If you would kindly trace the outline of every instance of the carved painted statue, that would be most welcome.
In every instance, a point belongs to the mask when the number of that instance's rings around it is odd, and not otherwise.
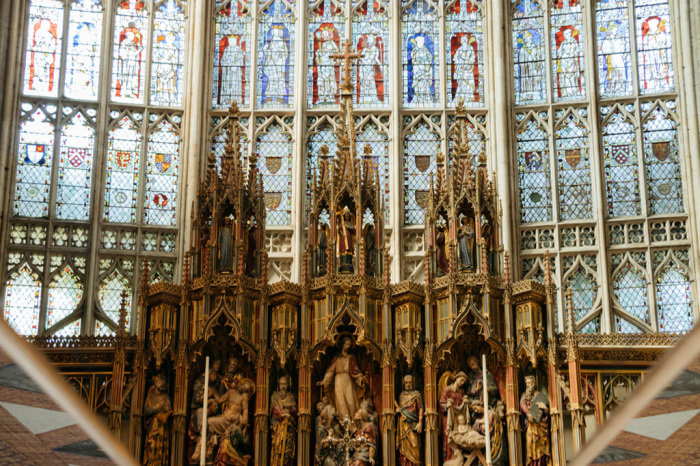
[[[354,417],[357,427],[355,434],[355,439],[359,441],[354,451],[350,462],[350,466],[365,466],[374,465],[375,461],[377,446],[377,428],[375,424],[370,418],[368,411],[363,407],[356,412]]]
[[[337,227],[337,235],[338,251],[340,258],[340,267],[339,271],[342,273],[354,273],[353,259],[356,231],[356,227],[352,220],[352,216],[349,210],[347,208],[342,212],[342,217]]]
[[[526,446],[526,459],[525,464],[528,466],[547,466],[551,465],[551,458],[549,428],[549,407],[545,395],[537,391],[535,385],[535,379],[532,375],[525,378],[526,389],[520,399],[520,409],[522,414],[523,430],[525,434]]]
[[[203,373],[195,382],[193,388],[193,393],[191,401],[192,416],[188,430],[188,434],[194,445],[200,444],[203,419],[203,413],[205,374]],[[208,406],[207,415],[208,419],[217,413],[218,404],[214,395],[217,393],[220,380],[220,372],[221,360],[214,360],[210,369],[209,376]],[[201,450],[195,448],[191,455],[192,462],[199,463]]]
[[[278,390],[273,393],[271,397],[270,407],[271,411],[270,416],[270,424],[272,432],[272,437],[270,457],[270,466],[292,466],[295,462],[296,447],[297,405],[293,392],[289,391],[290,385],[288,376],[284,376],[279,379],[278,386]]]
[[[227,217],[225,217],[219,232],[219,271],[231,271],[233,259],[232,252],[233,252],[232,245],[233,240],[232,233],[231,220]]]
[[[334,358],[325,373],[323,380],[317,384],[324,387],[329,398],[330,403],[334,408],[340,418],[348,418],[353,419],[360,405],[361,394],[365,386],[365,377],[360,371],[354,355],[350,354],[352,343],[352,339],[346,336],[343,340],[341,353]]]
[[[164,375],[158,373],[153,379],[153,384],[148,392],[144,407],[145,447],[143,458],[143,464],[150,466],[170,465],[169,453],[170,449],[170,419],[173,412],[171,402],[167,392],[167,381]]]
[[[458,423],[458,417],[462,414],[468,421],[469,413],[469,398],[462,388],[465,384],[467,380],[467,375],[460,371],[454,376],[454,380],[446,385],[441,394],[440,401],[443,423],[443,427],[442,431],[443,437],[442,447],[445,461],[451,460],[454,455],[453,449],[449,446],[450,442],[450,434],[456,427]],[[446,374],[448,378],[451,376]]]
[[[397,435],[397,446],[399,453],[399,462],[401,466],[412,466],[422,464],[421,453],[421,436],[423,425],[423,418],[424,408],[420,391],[414,389],[414,380],[412,375],[406,375],[403,379],[404,389],[399,396],[399,400],[396,407],[397,419],[396,425]]]
[[[217,401],[225,407],[223,413],[208,420],[208,432],[220,439],[218,450],[213,463],[214,466],[247,466],[251,458],[250,451],[250,434],[249,401],[255,391],[254,384],[248,379],[244,379],[239,382],[237,388],[228,390],[224,396],[217,397]]]

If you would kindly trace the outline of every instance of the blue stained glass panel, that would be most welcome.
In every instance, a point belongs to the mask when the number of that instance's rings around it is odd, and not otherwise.
[[[25,59],[24,82],[24,93],[28,95],[51,96],[56,96],[59,83],[64,14],[64,6],[61,0],[32,0],[29,9],[29,19],[27,31],[27,47]]]
[[[108,141],[108,148],[105,187],[106,192],[103,219],[108,222],[123,223],[135,223],[136,219],[139,177],[139,164],[141,148],[141,139],[140,124],[126,116],[122,116],[109,132]]]
[[[172,226],[176,225],[180,140],[179,130],[169,118],[164,118],[149,128],[144,204],[144,220],[145,224]]]
[[[263,176],[263,185],[267,210],[267,226],[289,225],[291,221],[292,155],[292,145],[291,138],[278,123],[272,123],[266,128],[264,133],[257,137],[256,144],[256,150],[260,172]]]
[[[404,211],[404,225],[418,225],[424,223],[424,214],[429,202],[429,192],[431,178],[437,170],[437,163],[436,156],[440,149],[440,138],[426,122],[422,121],[413,127],[411,132],[404,137],[403,151]]]
[[[643,124],[643,143],[645,156],[647,187],[649,202],[649,214],[679,213],[684,211],[678,143],[678,136],[675,122],[660,108],[656,108]]]
[[[32,111],[20,125],[17,170],[13,210],[15,216],[48,218],[49,212],[49,202],[54,144],[54,129],[55,107],[52,107],[52,113],[39,109]],[[31,109],[31,105],[25,104],[22,106]]]
[[[523,0],[515,6],[512,27],[515,87],[516,105],[546,102],[546,72],[545,61],[546,57],[545,42],[544,12],[539,1],[531,0]]]
[[[308,106],[313,108],[330,107],[336,107],[339,103],[339,91],[342,69],[340,61],[329,57],[340,52],[345,40],[344,15],[342,9],[330,0],[325,0],[318,2],[311,0],[309,4],[308,21],[309,54],[308,59],[309,70],[308,75]]]
[[[631,122],[627,121],[621,112],[617,111],[607,120],[602,129],[603,148],[605,168],[605,184],[608,216],[612,218],[639,215],[641,214],[641,205],[639,197],[639,180],[636,135],[635,127]]]
[[[102,30],[103,22],[103,12],[102,8],[97,0],[80,0],[71,3],[68,31],[67,57],[65,83],[65,93],[67,97],[86,100],[96,100],[97,96],[99,80]]]
[[[120,2],[115,15],[111,97],[113,101],[127,103],[144,103],[145,78],[148,37],[148,13],[145,8],[144,3],[140,0],[125,0]]]
[[[261,11],[259,18],[258,41],[258,71],[257,92],[258,106],[264,108],[287,108],[293,106],[294,62],[294,55],[295,17],[292,8],[293,3],[285,0],[275,0]]]
[[[588,145],[587,130],[570,114],[561,128],[557,130],[555,144],[557,156],[557,165],[560,220],[586,219],[592,218],[592,202],[590,161]]]
[[[520,196],[520,210],[521,222],[526,223],[548,221],[552,221],[552,202],[551,191],[550,158],[547,133],[539,127],[537,121],[531,118],[517,135],[516,147],[518,158],[518,176]]]
[[[552,57],[553,63],[552,68],[553,74],[554,100],[558,102],[583,99],[586,94],[584,77],[584,40],[582,16],[582,7],[579,0],[556,0],[552,8],[550,17]]]
[[[628,13],[628,0],[598,0],[596,7],[596,23],[598,43],[598,58],[599,92],[604,97],[631,95],[633,88],[630,36]]]
[[[481,3],[474,0],[446,0],[447,16],[445,25],[446,31],[447,102],[450,107],[455,106],[459,101],[463,101],[466,107],[480,107],[484,105],[484,59],[483,26],[481,10]]]
[[[56,217],[60,219],[88,221],[89,217],[91,194],[92,173],[94,156],[95,130],[93,126],[94,122],[81,112],[77,112],[63,125],[60,141],[58,182],[56,200]],[[64,112],[72,110],[64,106]]]
[[[151,89],[150,100],[153,105],[176,107],[182,106],[182,92],[184,77],[185,21],[184,9],[186,5],[180,0],[167,0],[156,8],[154,17],[153,42],[151,70]]]
[[[388,2],[381,3],[376,0],[366,0],[355,12],[352,19],[352,40],[357,52],[364,55],[358,62],[354,69],[356,80],[354,88],[355,98],[355,104],[356,108],[379,107],[388,107],[390,94],[389,71],[390,64],[389,51],[390,47],[389,34],[389,16],[384,5],[388,5]]]
[[[671,23],[670,18],[668,0],[637,0],[635,4],[636,10],[636,29],[640,93],[645,94],[671,92],[675,91],[672,51]]]
[[[242,107],[247,107],[249,103],[251,82],[250,83],[251,55],[252,44],[251,39],[251,6],[249,2],[238,0],[225,1],[217,0],[217,11],[215,27],[214,51],[213,90],[212,108],[228,108],[234,100]]]
[[[414,108],[433,107],[439,105],[440,61],[438,15],[436,8],[427,0],[412,0],[404,3],[404,9],[402,27],[402,40],[403,48],[402,53],[403,75],[403,103],[405,108]]]

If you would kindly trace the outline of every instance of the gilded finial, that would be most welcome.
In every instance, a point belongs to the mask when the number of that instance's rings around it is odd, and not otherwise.
[[[327,145],[325,144],[323,144],[320,149],[321,156],[323,157],[327,157],[329,152],[329,149]]]
[[[458,116],[465,115],[466,111],[464,104],[464,100],[462,97],[458,102],[456,108],[456,113]]]
[[[440,150],[437,154],[436,159],[438,164],[442,164],[444,162],[445,158],[441,151]]]
[[[568,323],[568,331],[570,334],[574,334],[574,330],[573,305],[573,301],[572,297],[573,293],[571,287],[567,287],[566,296],[567,317]]]
[[[370,145],[368,144],[366,144],[364,148],[364,152],[365,156],[369,156],[372,155],[372,149]]]
[[[229,108],[228,113],[229,117],[236,118],[239,112],[239,108],[236,100],[233,100],[230,107]]]
[[[481,150],[483,151],[479,154],[479,159],[478,159],[480,164],[485,164],[487,160],[486,154],[485,151]]]

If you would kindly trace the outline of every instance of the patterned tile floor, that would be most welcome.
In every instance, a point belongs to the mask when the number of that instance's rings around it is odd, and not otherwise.
[[[50,398],[41,391],[4,353],[0,352],[0,465],[47,466],[61,465],[90,466],[114,465],[75,423],[71,417],[61,411]]]
[[[700,358],[697,359],[667,388],[639,414],[597,459],[595,463],[613,466],[692,465],[700,465]]]

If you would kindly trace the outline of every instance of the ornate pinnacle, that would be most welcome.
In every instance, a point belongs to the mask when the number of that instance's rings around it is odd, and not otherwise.
[[[466,116],[466,110],[464,104],[464,100],[462,97],[458,102],[456,107],[455,112],[457,116]]]
[[[228,116],[231,118],[237,118],[239,112],[239,108],[236,100],[234,99],[228,111]]]
[[[550,284],[551,286],[551,274],[550,257],[550,253],[548,249],[545,252],[545,285],[549,286]]]
[[[149,260],[147,256],[144,256],[143,261],[143,265],[141,281],[140,288],[140,302],[145,304],[147,297],[148,292],[149,270]]]
[[[486,240],[483,238],[481,238],[482,254],[482,270],[484,274],[488,274],[487,257],[486,244]]]
[[[371,156],[372,154],[372,149],[368,142],[364,148],[364,155],[367,156]]]
[[[509,253],[506,249],[506,251],[504,251],[504,269],[505,281],[506,285],[510,284],[510,270],[509,257]]]
[[[575,332],[574,331],[573,302],[572,297],[573,293],[570,287],[568,287],[566,293],[566,304],[567,312],[568,328],[567,333],[572,336]]]
[[[327,145],[325,144],[323,144],[320,149],[321,156],[323,157],[327,157],[329,152],[329,149]]]
[[[487,160],[486,154],[484,150],[483,149],[479,155],[479,162],[481,165],[485,165]]]
[[[190,251],[185,251],[183,265],[183,294],[186,294],[186,289],[189,283],[190,267]]]
[[[121,293],[121,302],[120,306],[119,315],[117,335],[119,337],[123,337],[125,331],[127,311],[127,307],[128,293],[126,289],[123,289]]]
[[[445,158],[442,152],[440,151],[439,151],[436,156],[437,164],[440,165],[444,163],[445,159]]]

